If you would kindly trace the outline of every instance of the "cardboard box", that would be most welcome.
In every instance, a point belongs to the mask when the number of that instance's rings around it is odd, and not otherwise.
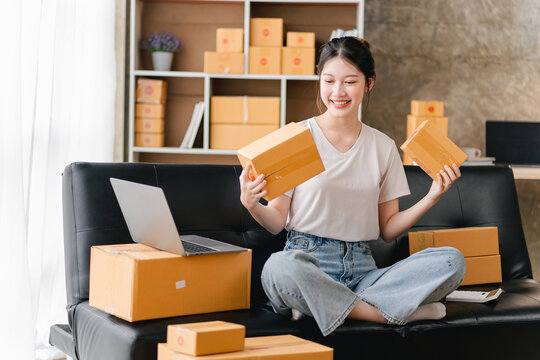
[[[135,243],[118,245],[96,246],[91,247],[90,272],[89,305],[128,321],[133,321],[250,308],[251,250],[243,252],[184,257],[140,244]]]
[[[164,133],[164,119],[154,118],[135,118],[135,133]]]
[[[436,180],[436,176],[446,165],[450,166],[454,163],[460,167],[467,158],[466,154],[446,136],[439,131],[435,124],[426,120],[419,126],[411,136],[400,148],[429,175],[432,179]]]
[[[162,133],[146,133],[140,132],[142,133],[135,133],[135,146],[146,147],[163,147],[164,145],[164,134]]]
[[[210,124],[254,124],[279,126],[280,118],[280,97],[262,97],[240,96],[212,96],[210,102]]]
[[[250,46],[273,47],[283,47],[283,18],[251,18],[250,23]]]
[[[241,351],[210,355],[205,356],[204,359],[213,360],[278,360],[329,360],[333,359],[333,349],[329,347],[291,335],[279,335],[277,336],[253,337],[245,339],[245,349]],[[166,344],[160,343],[158,346],[158,360],[180,360],[203,359],[201,358],[175,352],[169,349]]]
[[[315,48],[315,32],[287,32],[286,38],[287,38],[286,43],[287,47],[296,47],[311,48]]]
[[[162,104],[153,104],[138,103],[136,106],[135,117],[140,118],[164,118],[165,114],[165,106]]]
[[[239,124],[212,124],[210,127],[210,149],[237,150],[256,140],[280,128],[279,125],[261,125]]]
[[[411,100],[411,114],[417,116],[440,116],[440,117],[444,116],[444,102],[438,101],[427,101]]]
[[[249,74],[281,74],[281,47],[255,47],[251,46],[249,50]]]
[[[243,53],[243,45],[244,35],[243,28],[218,28],[216,32],[216,51],[219,53]]]
[[[241,351],[244,349],[245,333],[245,326],[228,322],[218,321],[203,322],[186,324],[169,325],[167,329],[167,346],[170,350],[190,355],[196,356],[237,351]]]
[[[433,122],[440,131],[446,136],[448,136],[448,117],[428,116],[423,116],[407,115],[407,138],[409,138],[412,134],[423,122],[427,120]]]
[[[296,123],[291,123],[238,150],[237,155],[243,168],[250,164],[252,169],[249,176],[252,180],[264,173],[267,184],[264,189],[268,192],[264,198],[269,201],[281,195],[307,180],[324,171],[325,169],[309,129]]]
[[[142,103],[157,104],[166,104],[167,88],[167,82],[163,80],[159,80],[142,78],[138,78],[137,81],[136,98],[136,102]]]
[[[495,255],[499,254],[498,227],[469,227],[463,228],[409,232],[409,250],[411,255],[417,252],[430,247],[437,247],[450,246],[456,248],[462,253],[464,257],[476,256]]]
[[[313,75],[315,72],[315,48],[302,48],[284,47],[282,50],[282,67],[281,65],[282,74],[303,75]]]
[[[465,257],[466,267],[466,273],[463,281],[460,285],[469,285],[482,284],[497,283],[502,281],[501,264],[500,255],[491,255],[489,256],[485,256]]]
[[[239,74],[244,74],[244,53],[225,53],[213,52],[205,51],[204,54],[204,72],[209,73]]]

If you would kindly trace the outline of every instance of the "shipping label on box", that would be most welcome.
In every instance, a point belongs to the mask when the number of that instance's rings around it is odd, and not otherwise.
[[[196,356],[236,351],[240,351],[244,349],[245,332],[245,326],[228,322],[220,321],[203,322],[173,325],[169,325],[167,329],[167,346],[170,350],[190,355]]]
[[[303,75],[313,75],[315,72],[315,48],[300,48],[284,47],[282,50],[282,74]]]
[[[166,104],[167,86],[167,82],[162,80],[149,79],[143,78],[139,78],[137,81],[136,97],[136,101],[140,103],[159,104]]]
[[[212,96],[210,102],[210,124],[254,124],[279,126],[280,118],[280,97],[263,97],[241,96]]]
[[[130,322],[134,321],[249,308],[250,304],[251,250],[236,253],[216,254],[184,257],[140,244],[123,244],[117,245],[95,246],[91,247],[89,301],[89,305]]]
[[[440,116],[440,117],[444,116],[444,102],[438,101],[427,101],[411,100],[411,114],[417,116]]]
[[[440,131],[446,136],[448,136],[448,117],[428,116],[423,116],[407,115],[407,138],[409,138],[414,132],[423,122],[427,120],[433,122]]]
[[[244,37],[243,28],[218,28],[216,31],[216,51],[219,53],[243,53],[243,43]]]
[[[245,338],[245,347],[243,351],[224,353],[205,356],[204,359],[221,360],[277,360],[281,359],[286,360],[329,360],[333,359],[333,349],[329,347],[291,335],[279,335],[277,336],[253,337]],[[166,344],[160,343],[158,346],[158,360],[186,360],[203,359],[201,358],[176,352],[168,348]]]
[[[165,114],[165,106],[162,104],[153,104],[138,103],[136,106],[135,116],[138,118],[164,118]]]
[[[281,47],[256,47],[252,46],[249,50],[249,74],[281,74]]]
[[[475,256],[495,255],[499,254],[498,231],[498,227],[470,227],[463,228],[409,232],[409,246],[410,254],[412,254],[430,247],[439,247],[448,246],[456,248],[462,253],[464,257]]]
[[[482,284],[497,283],[502,281],[501,262],[500,255],[491,255],[489,256],[483,256],[465,257],[466,267],[466,273],[463,281],[460,285],[469,285]]]
[[[279,125],[238,124],[237,124],[212,124],[210,127],[210,149],[237,150],[256,140],[278,129],[279,129]]]
[[[155,118],[135,118],[135,129],[136,133],[164,133],[164,123],[165,123],[163,119]]]
[[[315,32],[287,32],[287,41],[286,43],[287,47],[296,47],[311,48],[315,48]]]
[[[135,146],[144,147],[163,147],[164,145],[164,134],[162,133],[148,133],[142,132],[140,133],[135,133]]]
[[[452,166],[454,163],[460,167],[467,158],[465,153],[447,137],[439,131],[435,124],[429,121],[424,121],[415,131],[411,136],[400,148],[429,175],[432,179],[437,180],[436,175],[443,169],[445,165]]]
[[[324,171],[325,169],[309,129],[296,123],[291,123],[238,150],[237,155],[243,168],[250,164],[252,169],[249,176],[252,181],[261,174],[265,175],[267,183],[265,187],[267,194],[264,198],[269,201],[281,195],[307,180]]]
[[[273,47],[283,47],[283,18],[251,18],[250,23],[250,46]]]
[[[204,52],[204,72],[209,73],[237,74],[244,74],[244,53],[228,53],[210,52],[206,51],[208,52]]]

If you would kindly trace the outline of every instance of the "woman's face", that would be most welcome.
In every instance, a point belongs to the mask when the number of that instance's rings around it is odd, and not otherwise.
[[[367,88],[364,74],[354,65],[340,57],[335,57],[326,62],[320,76],[320,92],[321,98],[328,110],[327,112],[332,116],[341,118],[350,117],[358,118],[358,113],[364,94],[367,90]]]

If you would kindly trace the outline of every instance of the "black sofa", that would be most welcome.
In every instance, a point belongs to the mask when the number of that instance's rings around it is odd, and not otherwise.
[[[63,175],[63,202],[68,324],[51,326],[50,343],[75,359],[90,360],[157,359],[157,342],[165,342],[167,324],[220,320],[244,324],[248,337],[283,334],[292,334],[334,347],[335,359],[381,359],[393,357],[440,358],[469,358],[478,357],[518,359],[535,359],[540,357],[540,284],[532,279],[530,262],[524,237],[512,171],[506,167],[462,167],[463,176],[415,226],[412,230],[479,226],[498,226],[503,284],[492,284],[489,288],[501,286],[505,292],[495,301],[483,304],[447,303],[447,315],[443,320],[414,322],[404,326],[385,325],[360,321],[348,320],[332,334],[324,338],[312,318],[293,320],[274,314],[268,304],[260,283],[260,272],[265,261],[271,253],[283,249],[285,233],[273,236],[260,227],[240,203],[238,177],[241,170],[240,166],[124,163],[74,163],[67,166]],[[181,233],[195,233],[253,249],[251,309],[144,321],[130,323],[91,307],[88,303],[90,246],[132,242],[109,181],[110,176],[162,187],[169,201],[173,215]],[[374,256],[379,266],[386,266],[409,255],[407,233],[390,244],[379,239],[372,244]],[[412,195],[400,199],[400,209],[408,208],[427,193],[432,180],[417,167],[405,167]]]

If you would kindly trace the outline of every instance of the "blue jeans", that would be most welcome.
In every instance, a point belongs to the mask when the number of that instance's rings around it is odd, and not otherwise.
[[[465,274],[465,262],[463,256],[457,249],[450,247],[429,248],[414,254],[386,268],[378,269],[371,254],[370,241],[348,242],[306,234],[292,230],[288,235],[285,250],[272,254],[265,264],[261,276],[263,287],[276,313],[291,316],[291,309],[295,309],[315,319],[323,335],[327,335],[339,327],[360,299],[378,309],[385,319],[391,324],[403,325],[419,305],[439,301],[459,286]]]

